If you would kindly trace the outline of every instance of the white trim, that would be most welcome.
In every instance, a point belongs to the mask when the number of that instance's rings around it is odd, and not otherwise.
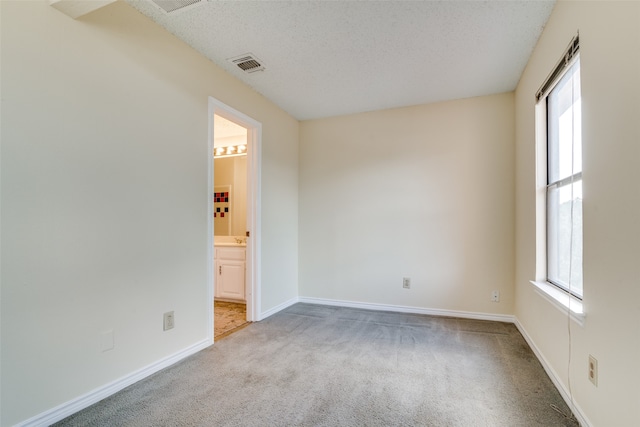
[[[516,317],[514,317],[514,323],[517,328],[541,364],[543,368],[568,406],[574,411],[574,415],[580,424],[581,427],[591,427],[592,425],[589,421],[584,412],[576,402],[572,400],[570,395],[560,378],[545,358],[525,329]]]
[[[106,398],[127,387],[204,349],[208,347],[212,344],[211,340],[205,339],[169,356],[155,362],[103,386],[97,388],[87,393],[17,424],[13,427],[33,427],[48,426],[69,416],[101,400]]]
[[[536,281],[530,281],[531,284],[534,285],[536,292],[543,297],[564,314],[569,314],[571,319],[583,327],[586,315],[585,315],[582,301],[561,290],[555,286],[546,282]]]
[[[418,307],[359,302],[306,297],[298,297],[299,302],[305,303],[356,308],[362,309],[408,313],[423,314],[428,315],[452,317],[480,320],[489,320],[493,321],[514,323],[514,315],[507,315],[472,312],[437,309],[420,308]]]
[[[299,302],[300,302],[298,297],[295,297],[278,305],[262,313],[261,312],[260,320],[263,320]]]
[[[208,105],[208,131],[207,142],[208,146],[207,165],[207,175],[208,179],[207,192],[207,248],[206,252],[207,256],[207,269],[206,273],[207,277],[206,287],[207,291],[207,297],[203,304],[206,304],[207,322],[206,328],[207,334],[207,338],[213,342],[214,340],[214,293],[215,270],[214,259],[215,250],[214,243],[214,224],[213,219],[214,201],[214,120],[213,120],[215,108],[210,99]]]
[[[253,177],[253,179],[247,179],[247,205],[248,207],[247,218],[251,235],[247,241],[251,245],[247,244],[247,258],[250,262],[251,268],[247,270],[250,280],[245,293],[254,297],[248,299],[251,301],[250,309],[249,321],[257,321],[261,320],[261,292],[262,288],[261,283],[261,235],[261,182],[262,146],[262,124],[256,121],[252,121],[254,127],[249,129],[248,139],[250,150],[247,156],[247,169],[249,174],[248,178]]]
[[[570,396],[559,377],[549,364],[517,318],[512,315],[489,314],[484,313],[420,308],[416,307],[369,303],[308,297],[294,297],[262,313],[260,318],[265,319],[299,302],[304,303],[384,311],[399,312],[495,321],[513,323],[521,334],[568,406],[574,410],[574,414],[582,427],[591,427],[592,425],[578,404],[571,401]],[[18,423],[13,427],[45,427],[63,419],[113,394],[212,345],[214,340],[207,338],[174,354],[153,363],[132,373],[24,421]]]
[[[212,275],[207,279],[208,294],[207,309],[209,314],[207,328],[213,341],[213,307],[214,295],[213,252],[214,248],[213,229],[213,184],[214,179],[213,162],[214,125],[213,115],[217,114],[246,128],[248,132],[247,137],[247,228],[251,235],[247,240],[246,266],[247,272],[246,289],[247,321],[260,321],[261,302],[261,192],[262,124],[254,119],[210,96],[208,100],[209,124],[208,142],[209,146],[208,161],[208,230],[207,247],[208,257],[207,263],[208,273]]]
[[[535,133],[536,171],[535,214],[535,240],[536,246],[535,269],[535,277],[547,277],[547,209],[546,202],[547,166],[547,121],[546,104],[540,101],[535,107]]]

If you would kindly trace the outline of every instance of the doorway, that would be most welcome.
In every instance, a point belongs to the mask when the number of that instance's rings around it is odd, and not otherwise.
[[[210,342],[214,342],[214,301],[216,296],[221,294],[234,297],[234,285],[244,275],[244,298],[246,302],[246,321],[260,321],[260,248],[260,187],[261,123],[209,96],[209,162],[208,236],[209,262],[208,334]],[[224,167],[238,178],[237,185],[232,182],[215,182],[217,163],[219,169],[218,176]],[[220,262],[216,259],[216,255],[231,257],[229,261]],[[236,253],[241,253],[244,246],[244,260],[240,260]],[[216,229],[224,232],[225,236],[217,236]],[[240,263],[244,263],[245,273],[241,273]],[[228,158],[219,164],[217,158]]]

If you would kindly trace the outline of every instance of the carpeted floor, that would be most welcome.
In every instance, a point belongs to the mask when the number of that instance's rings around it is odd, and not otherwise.
[[[225,337],[249,324],[246,319],[246,304],[220,301],[214,301],[214,339],[220,339]]]
[[[561,415],[552,405],[569,415],[569,410],[523,338],[513,324],[301,304],[297,304],[261,322],[254,323],[206,349],[60,422],[59,426],[482,426],[490,427],[503,426],[578,426],[576,422]]]

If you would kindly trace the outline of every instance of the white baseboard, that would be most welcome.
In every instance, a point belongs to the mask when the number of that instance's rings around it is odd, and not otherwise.
[[[186,348],[176,353],[151,364],[117,380],[95,389],[87,393],[15,425],[14,427],[46,427],[71,415],[103,399],[110,396],[123,389],[165,368],[170,366],[187,357],[213,344],[209,339],[205,339]]]
[[[300,297],[297,301],[305,303],[346,307],[373,310],[420,314],[451,317],[465,318],[479,320],[487,320],[511,323],[514,323],[514,316],[510,315],[493,314],[485,313],[423,308],[407,306],[393,305],[373,303],[367,303],[351,301],[326,299],[307,297]]]
[[[443,316],[514,323],[532,350],[568,406],[574,410],[574,414],[582,427],[592,427],[581,408],[575,402],[571,403],[571,397],[556,373],[551,367],[524,328],[515,316],[450,310],[420,308],[416,307],[338,300],[308,297],[295,297],[261,313],[260,321],[299,302],[314,304],[356,308],[362,309]],[[128,375],[96,389],[74,399],[17,424],[13,427],[46,427],[71,415],[181,360],[204,349],[212,344],[211,340],[205,339],[174,354],[151,364]]]
[[[294,297],[289,300],[282,303],[268,310],[261,313],[260,315],[260,319],[257,320],[262,320],[275,314],[278,312],[283,310],[300,301],[298,297]]]
[[[515,325],[526,341],[543,367],[545,371],[566,403],[573,411],[574,415],[582,427],[591,427],[592,425],[578,404],[574,400],[573,403],[570,394],[555,371],[547,361],[542,354],[518,319],[514,317],[514,323]]]

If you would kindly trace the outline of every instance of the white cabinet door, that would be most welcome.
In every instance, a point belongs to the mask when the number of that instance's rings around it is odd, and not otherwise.
[[[241,300],[245,300],[245,262],[241,261],[227,260],[220,260],[218,263],[218,292],[220,298],[227,298]]]
[[[245,301],[245,273],[246,269],[245,256],[245,248],[225,248],[216,248],[216,275],[215,298],[238,300]]]

